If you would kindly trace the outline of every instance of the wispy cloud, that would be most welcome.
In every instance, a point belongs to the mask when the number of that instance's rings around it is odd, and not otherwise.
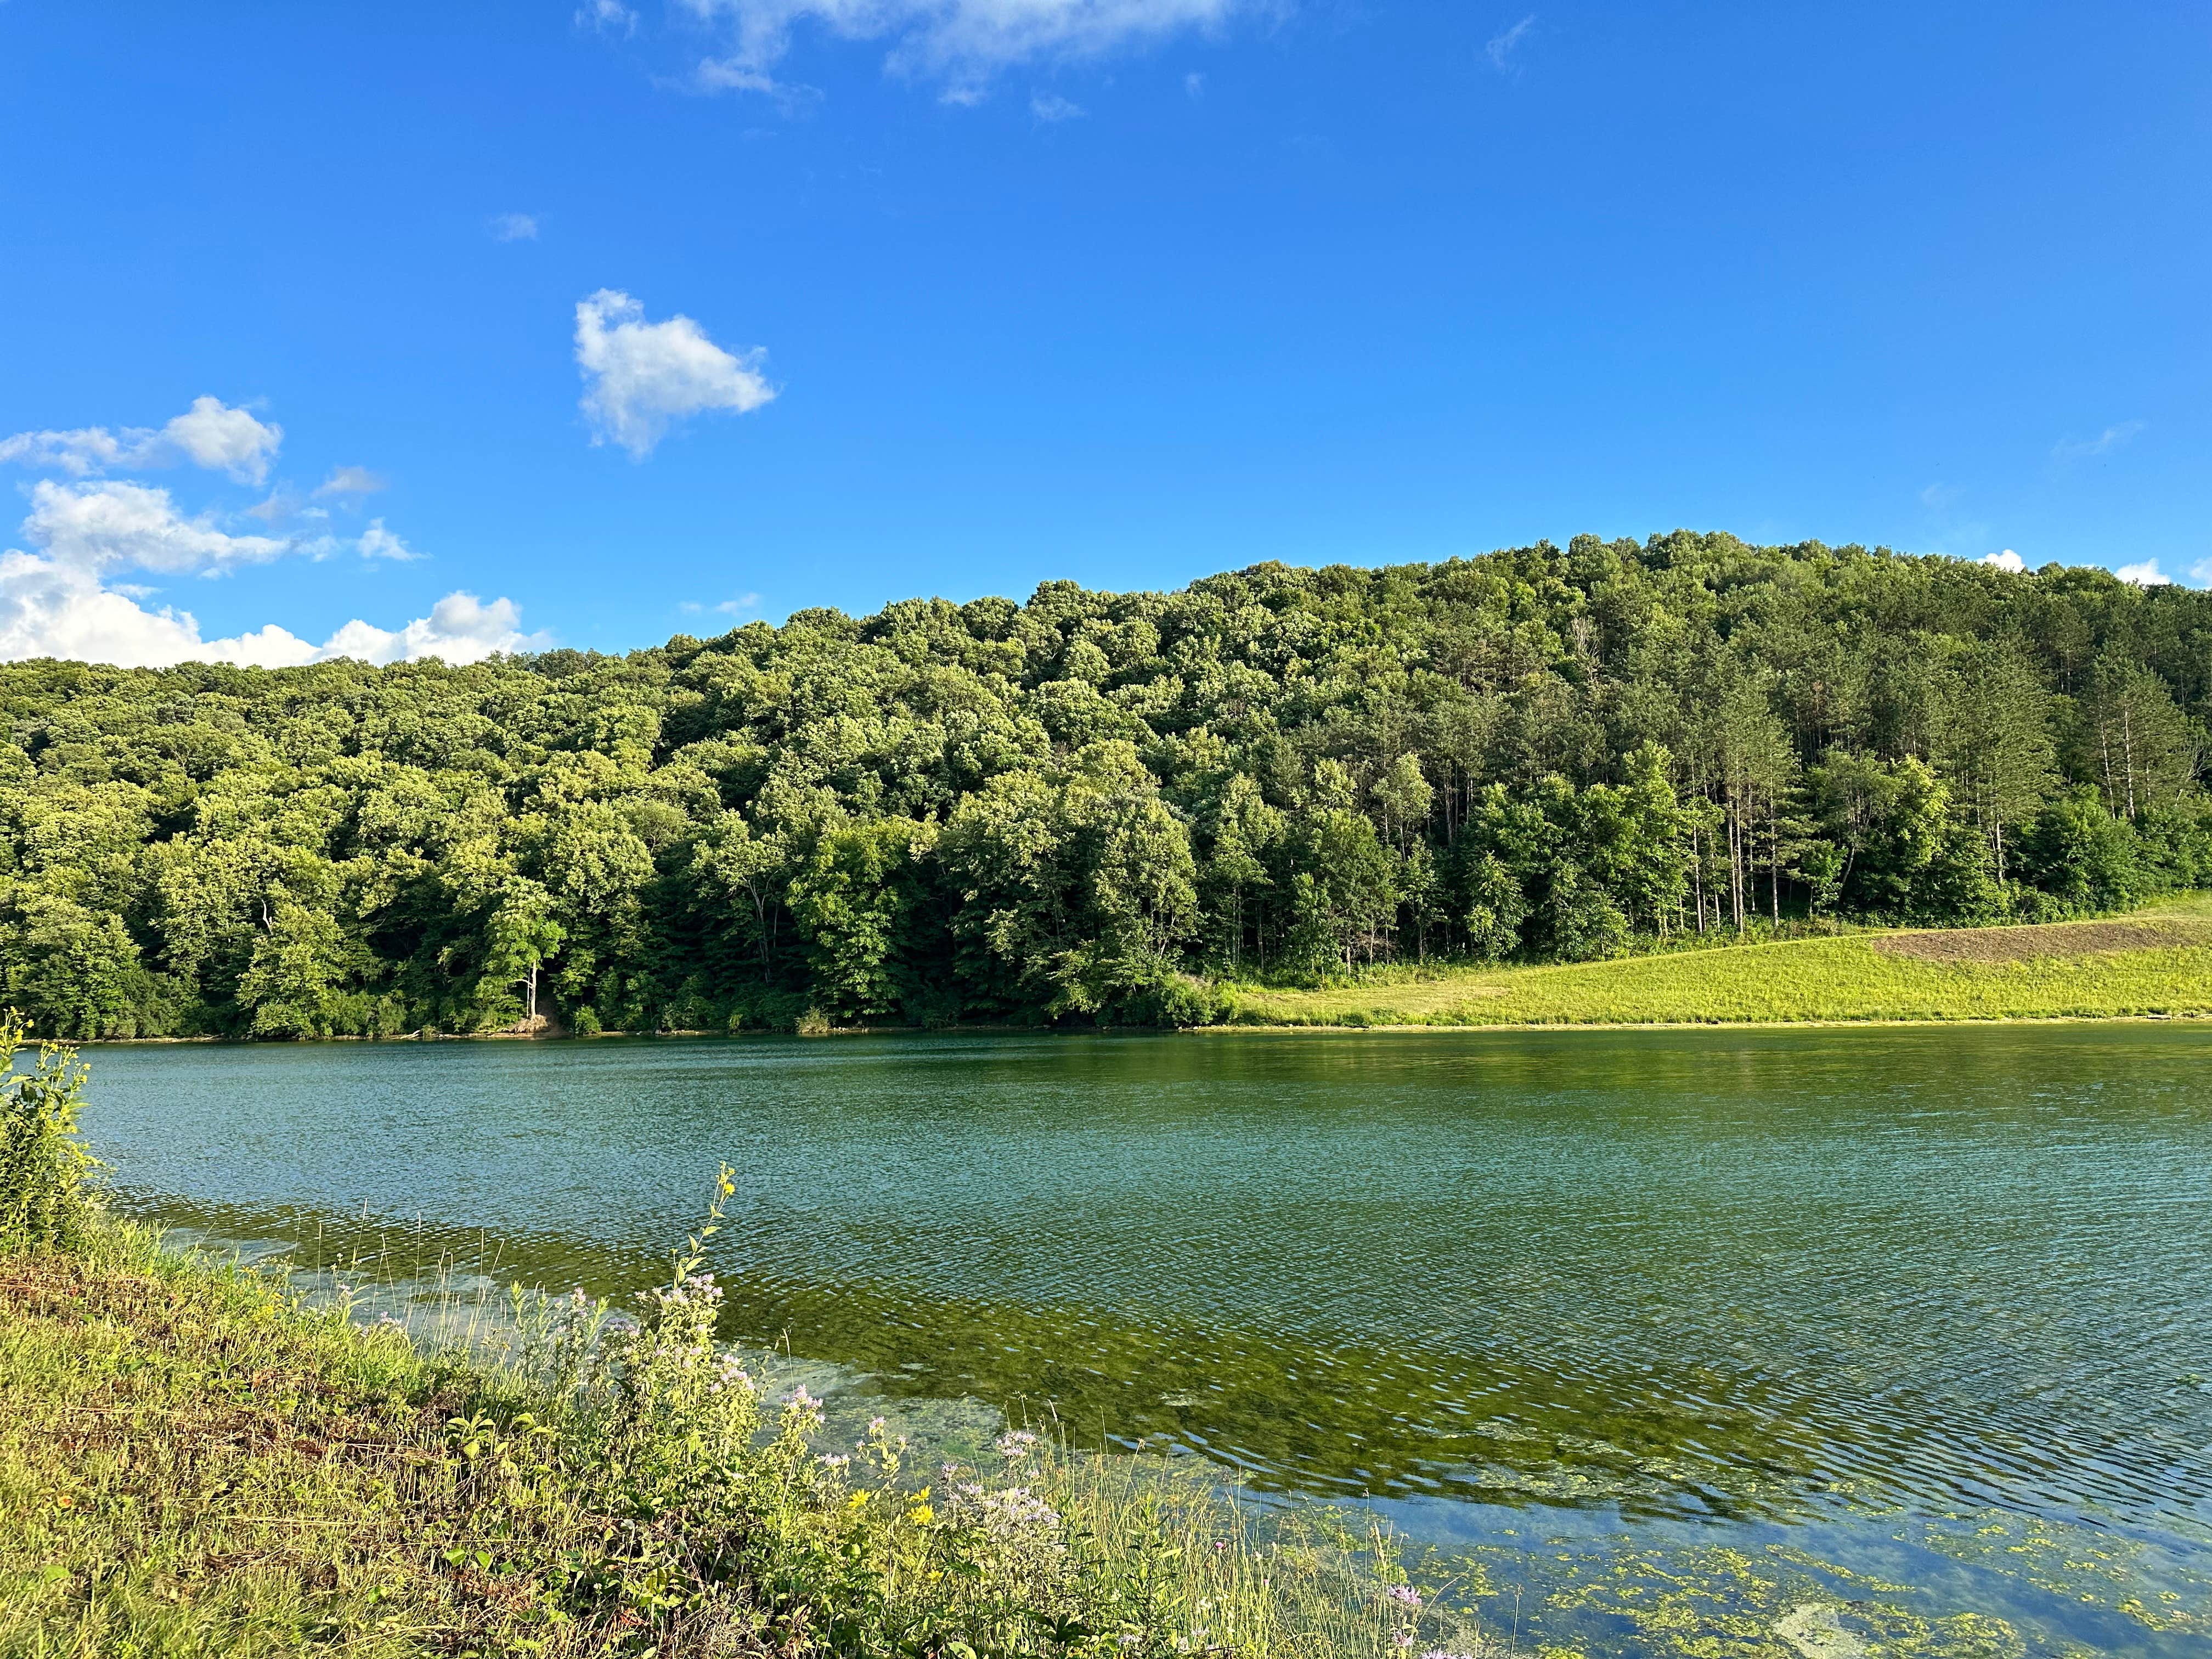
[[[359,496],[382,491],[387,487],[386,479],[364,466],[343,465],[333,469],[328,477],[312,492],[315,498]]]
[[[710,611],[719,615],[733,616],[758,608],[762,597],[757,592],[746,592],[736,598],[724,600],[708,606],[695,601],[679,602],[678,610],[687,615],[700,615]]]
[[[1030,111],[1034,118],[1042,123],[1054,124],[1084,117],[1087,112],[1083,107],[1060,95],[1045,93],[1033,93],[1030,101]]]
[[[358,550],[363,558],[391,560],[396,562],[411,562],[421,556],[410,549],[401,538],[386,528],[381,517],[372,519],[357,542]]]
[[[489,222],[489,233],[495,240],[503,242],[538,240],[539,224],[536,216],[511,211],[495,216]]]
[[[1241,11],[1260,9],[1263,0],[675,0],[696,18],[723,29],[729,49],[711,60],[714,73],[702,75],[702,84],[739,90],[773,90],[775,65],[789,52],[794,32],[805,26],[846,40],[883,42],[887,47],[885,67],[894,74],[947,82],[955,90],[978,96],[996,74],[1015,64],[1093,58],[1139,46],[1185,32],[1216,32]]]
[[[641,461],[677,422],[710,410],[746,413],[771,401],[778,393],[760,371],[763,352],[732,353],[714,343],[696,321],[680,314],[659,323],[646,322],[641,303],[619,290],[600,289],[576,305],[574,353],[586,385],[580,406],[592,427],[593,444],[614,442]]]
[[[638,20],[637,14],[618,0],[587,0],[574,14],[574,24],[580,28],[627,37],[635,32]]]
[[[2095,437],[2086,440],[2063,438],[2051,448],[2053,459],[2063,464],[2110,453],[2125,446],[2146,428],[2147,422],[2140,420],[2131,420],[2107,427]]]
[[[1203,97],[1206,87],[1206,76],[1202,71],[1189,71],[1183,77],[1183,86],[1187,96],[1194,100]]]
[[[1504,32],[1493,37],[1486,44],[1485,53],[1492,68],[1501,73],[1508,71],[1514,53],[1532,32],[1536,21],[1535,14],[1524,16]]]

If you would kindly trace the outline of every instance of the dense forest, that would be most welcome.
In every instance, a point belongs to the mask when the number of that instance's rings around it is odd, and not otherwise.
[[[860,621],[826,609],[613,658],[562,650],[474,665],[129,671],[42,660],[0,668],[0,992],[54,1035],[309,1035],[503,1029],[536,1012],[577,1030],[805,1027],[829,1020],[1204,1020],[1221,976],[1306,978],[1390,960],[1586,958],[1835,918],[1963,924],[2102,909],[2212,879],[2212,806],[2197,781],[2212,706],[2212,595],[2054,566],[2027,574],[1954,560],[1681,533],[1376,569],[1261,565],[1167,593],[1099,593],[1053,581],[1029,600],[903,601]]]

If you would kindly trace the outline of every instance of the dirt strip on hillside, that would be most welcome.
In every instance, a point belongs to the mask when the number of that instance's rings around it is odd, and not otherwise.
[[[2192,920],[2125,921],[1901,933],[1872,939],[1872,949],[1887,955],[1942,963],[2002,963],[2130,951],[2178,948],[2212,944],[2212,924]]]

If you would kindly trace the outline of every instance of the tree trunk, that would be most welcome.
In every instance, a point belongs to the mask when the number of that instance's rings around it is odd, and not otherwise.
[[[1770,805],[1770,893],[1771,917],[1776,928],[1779,927],[1779,886],[1781,877],[1779,861],[1779,829],[1778,811]]]
[[[1744,867],[1741,815],[1732,807],[1728,823],[1730,873],[1730,896],[1731,918],[1740,935],[1743,933],[1746,921],[1743,886]]]
[[[1705,860],[1701,831],[1692,830],[1692,889],[1697,916],[1697,930],[1701,937],[1705,933],[1705,908],[1702,882],[1702,877]]]

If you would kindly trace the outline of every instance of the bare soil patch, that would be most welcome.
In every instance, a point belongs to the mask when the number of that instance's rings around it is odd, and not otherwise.
[[[1887,955],[1944,963],[2002,963],[2121,951],[2199,945],[2212,940],[2212,927],[2192,921],[2107,921],[1904,933],[1873,939],[1872,949]]]

